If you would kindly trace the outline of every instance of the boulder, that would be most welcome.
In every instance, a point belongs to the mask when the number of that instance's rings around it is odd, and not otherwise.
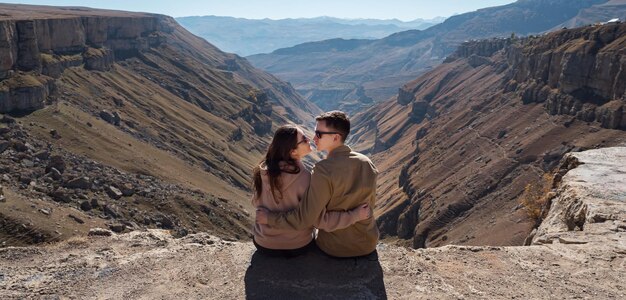
[[[52,138],[57,139],[61,138],[61,137],[58,132],[57,130],[53,129],[52,128],[49,132]]]
[[[67,203],[71,202],[71,198],[69,194],[64,191],[60,189],[57,189],[49,194],[50,197],[55,201],[60,202]]]
[[[28,148],[24,142],[18,140],[14,140],[10,143],[12,144],[12,148],[19,152],[24,152],[28,150]]]
[[[112,236],[113,234],[113,232],[109,230],[101,228],[92,228],[91,230],[90,228],[88,235],[91,236]]]
[[[107,122],[108,123],[113,124],[113,118],[114,120],[113,114],[106,110],[101,110],[99,114],[100,118]]]
[[[623,108],[624,101],[616,100],[601,106],[596,109],[597,117],[597,121],[601,123],[602,127],[612,129],[618,129],[621,127]]]
[[[32,181],[32,177],[31,174],[20,174],[20,178],[19,179],[20,183],[27,185]]]
[[[92,209],[92,206],[90,201],[83,201],[80,206],[81,210],[86,211],[88,211]]]
[[[156,222],[158,227],[165,229],[173,229],[174,227],[174,223],[171,219],[171,218],[163,214],[158,214],[152,218],[155,224]]]
[[[12,124],[16,123],[15,119],[11,117],[4,115],[0,115],[0,123],[8,124]]]
[[[113,112],[113,125],[118,126],[119,126],[121,121],[121,117],[119,113],[117,112]]]
[[[99,115],[103,120],[113,125],[118,126],[119,126],[121,121],[121,117],[118,112],[114,112],[112,113],[106,110],[102,110]]]
[[[120,190],[113,186],[109,186],[105,188],[105,191],[111,198],[116,200],[121,198],[123,195],[123,194]]]
[[[109,216],[113,218],[117,218],[121,215],[120,214],[116,206],[107,204],[107,205],[104,206],[103,211],[106,216]]]
[[[10,144],[10,142],[6,141],[0,141],[0,154],[2,154],[5,150],[9,148]]]
[[[47,166],[46,167],[46,172],[49,173],[53,168],[57,170],[59,173],[63,173],[65,171],[66,165],[64,160],[62,156],[58,155],[54,155],[52,156],[51,156]]]
[[[47,177],[48,176],[54,180],[56,180],[57,181],[62,179],[62,175],[60,171],[53,167],[53,168],[49,169],[51,170],[47,173]]]
[[[74,215],[70,214],[69,213],[68,217],[76,222],[80,224],[84,224],[86,222],[80,218]]]
[[[96,208],[100,207],[100,204],[97,199],[93,198],[95,199],[91,199],[90,204],[92,208]]]
[[[124,185],[119,186],[119,190],[120,190],[123,196],[130,196],[134,195],[135,191],[135,189],[132,184],[128,183],[122,184]]]
[[[89,189],[91,186],[91,181],[89,177],[81,176],[83,177],[78,177],[71,180],[70,180],[64,184],[65,187],[73,189]]]
[[[42,150],[33,154],[33,156],[41,160],[45,160],[49,158],[50,154],[47,150]]]
[[[127,227],[123,224],[116,223],[114,224],[109,224],[108,226],[113,232],[118,233],[122,233],[126,228]]]

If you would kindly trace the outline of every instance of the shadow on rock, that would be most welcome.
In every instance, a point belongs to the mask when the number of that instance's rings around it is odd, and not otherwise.
[[[326,255],[319,249],[314,249],[301,256],[290,258],[278,258],[265,256],[256,252],[252,256],[251,263],[246,272],[245,279],[246,299],[387,299],[382,269],[375,253],[367,257],[353,258],[333,258]]]

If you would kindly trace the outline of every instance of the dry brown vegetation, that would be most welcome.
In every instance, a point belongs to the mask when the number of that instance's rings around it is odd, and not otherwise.
[[[550,173],[545,173],[542,178],[532,183],[527,184],[520,198],[519,202],[524,207],[527,212],[529,217],[537,222],[543,219],[547,213],[550,201],[553,197],[554,193],[551,192],[554,175]]]

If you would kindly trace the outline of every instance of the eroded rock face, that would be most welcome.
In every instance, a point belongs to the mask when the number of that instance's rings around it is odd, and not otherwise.
[[[486,57],[491,57],[495,53],[511,45],[517,39],[509,38],[494,38],[494,39],[474,41],[465,42],[458,47],[454,53],[447,58],[448,62],[457,58],[468,58],[473,56]]]
[[[51,77],[41,75],[37,76],[26,74],[20,74],[0,82],[0,113],[9,112],[15,110],[31,110],[43,108],[46,100],[50,94],[54,89],[54,83]]]
[[[413,99],[414,101],[414,93],[413,93],[410,91],[408,91],[403,88],[399,88],[398,92],[397,101],[398,103],[402,105],[406,105],[412,101]]]
[[[42,108],[53,87],[48,77],[59,78],[66,68],[83,66],[89,70],[108,71],[115,61],[136,57],[141,52],[166,42],[166,39],[162,33],[172,32],[175,22],[168,17],[159,15],[119,16],[67,16],[55,18],[41,17],[25,20],[15,19],[0,22],[0,78],[3,82],[0,92],[0,112],[10,112],[16,110],[34,110]],[[7,83],[3,81],[11,80],[16,76],[33,76],[43,83],[35,86],[31,84],[22,84],[18,79]],[[23,74],[19,72],[29,72],[29,74]]]
[[[6,78],[9,72],[13,67],[17,60],[17,47],[13,46],[17,44],[17,34],[15,26],[10,26],[12,25],[12,21],[3,20],[5,21],[0,21],[0,78]]]
[[[624,112],[626,85],[626,62],[624,58],[626,42],[623,38],[626,34],[626,24],[609,24],[598,26],[592,26],[582,29],[574,29],[548,34],[539,38],[531,38],[520,44],[513,44],[507,51],[507,58],[510,68],[511,85],[515,85],[517,91],[522,97],[524,103],[544,103],[548,113],[552,115],[570,115],[582,120],[590,122],[595,121],[600,123],[602,127],[613,129],[626,129],[626,122],[624,118]]]
[[[39,50],[37,36],[35,32],[35,22],[31,20],[27,20],[23,21],[17,21],[14,25],[18,34],[17,47],[18,51],[17,62],[17,69],[24,71],[40,71],[41,66],[41,62],[39,58]]]
[[[613,243],[626,241],[626,147],[611,147],[566,154],[561,164],[560,173],[564,173],[547,217],[541,224],[532,240],[532,244],[545,244],[554,242],[583,244],[592,242]]]

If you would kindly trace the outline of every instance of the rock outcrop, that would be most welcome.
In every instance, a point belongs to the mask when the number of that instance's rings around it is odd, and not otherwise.
[[[34,110],[42,108],[54,85],[52,81],[46,80],[45,84],[19,84],[21,77],[32,77],[39,81],[48,77],[58,78],[66,68],[84,65],[88,70],[108,71],[116,59],[121,60],[136,56],[151,47],[156,47],[166,41],[163,33],[173,33],[175,21],[169,17],[158,15],[128,16],[94,16],[68,15],[55,18],[39,17],[24,19],[16,18],[0,22],[0,49],[3,55],[0,67],[0,78],[3,88],[0,92],[0,114],[16,110]],[[11,85],[10,81],[19,82]]]
[[[515,44],[507,50],[507,59],[511,72],[509,85],[521,95],[524,103],[545,103],[546,110],[552,115],[570,115],[587,122],[599,122],[604,128],[619,129],[626,129],[626,110],[623,106],[626,102],[626,24],[617,23],[560,31],[540,37],[527,39],[524,43]]]
[[[469,58],[473,56],[486,57],[490,57],[497,52],[509,46],[513,43],[520,40],[512,36],[511,38],[496,38],[484,40],[474,40],[462,43],[457,48],[451,55],[447,57],[444,63],[452,61],[459,58]]]
[[[557,174],[559,179],[555,197],[552,199],[548,214],[537,230],[532,240],[532,244],[547,244],[555,242],[577,244],[597,243],[614,244],[626,241],[626,147],[613,147],[565,154]]]

